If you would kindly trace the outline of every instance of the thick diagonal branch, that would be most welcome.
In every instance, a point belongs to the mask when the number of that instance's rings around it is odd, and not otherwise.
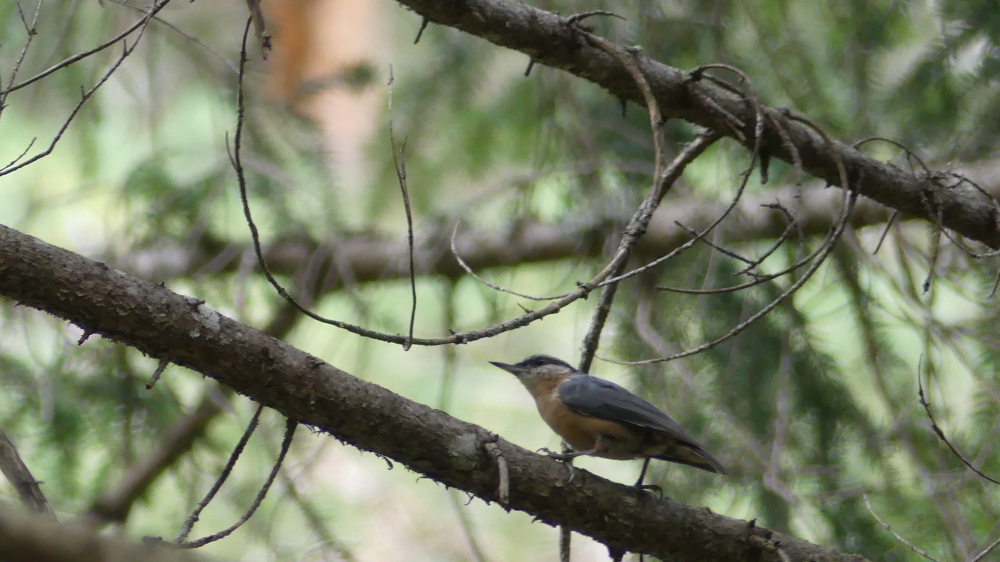
[[[580,470],[572,483],[564,486],[564,467],[557,462],[529,452],[478,427],[354,377],[306,353],[215,312],[200,301],[191,299],[0,225],[0,295],[53,314],[109,338],[198,371],[283,414],[361,448],[395,460],[432,479],[493,502],[497,499],[497,473],[484,447],[489,441],[501,449],[509,469],[510,486],[509,507],[530,513],[549,524],[564,525],[618,549],[650,553],[670,560],[775,560],[777,556],[756,544],[766,540],[780,541],[781,549],[791,560],[852,561],[858,557],[757,528],[740,521],[666,499],[660,500]]]
[[[994,200],[969,185],[946,177],[930,178],[877,161],[843,143],[835,142],[831,150],[821,136],[801,122],[788,118],[783,111],[765,107],[768,119],[778,122],[793,145],[805,171],[833,185],[841,184],[837,167],[837,158],[844,163],[851,186],[861,194],[902,212],[936,222],[939,216],[944,227],[994,248],[1000,248],[1000,212]],[[634,81],[624,67],[608,53],[590,44],[560,15],[511,0],[466,0],[462,2],[442,2],[434,0],[396,0],[430,22],[452,27],[487,40],[497,45],[525,53],[533,62],[564,70],[603,87],[616,97],[645,105]],[[748,150],[754,145],[754,111],[751,104],[731,93],[703,81],[695,81],[689,73],[645,57],[637,57],[636,61],[655,94],[664,117],[683,119],[733,137],[737,130]],[[774,125],[768,122],[762,137],[762,152],[792,163],[793,158]]]
[[[204,436],[210,423],[223,411],[223,406],[229,399],[232,390],[225,386],[221,392],[211,382],[202,399],[192,412],[184,415],[170,425],[161,436],[155,447],[126,469],[122,477],[98,496],[89,509],[88,517],[107,523],[124,521],[135,503],[164,472],[190,451],[198,439]],[[291,306],[283,306],[277,313],[265,329],[265,333],[279,339],[284,338],[296,323],[299,316]]]

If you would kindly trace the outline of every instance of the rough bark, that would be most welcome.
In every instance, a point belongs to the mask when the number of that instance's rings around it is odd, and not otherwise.
[[[924,177],[875,160],[839,141],[833,141],[829,147],[825,139],[803,123],[788,118],[782,111],[768,108],[768,115],[779,123],[796,149],[805,171],[833,185],[842,184],[837,165],[838,158],[845,164],[848,181],[863,195],[907,214],[942,223],[946,227],[993,248],[1000,248],[1000,209],[992,198],[949,176]],[[588,44],[560,15],[511,0],[467,0],[460,2],[443,2],[435,0],[396,0],[431,22],[452,27],[487,40],[497,45],[525,53],[535,62],[566,71],[603,87],[615,97],[645,105],[628,71],[609,54]],[[733,120],[723,116],[716,108],[720,108],[733,118],[747,148],[754,145],[755,112],[751,105],[733,94],[706,82],[693,80],[691,74],[638,54],[637,63],[653,89],[664,117],[684,119],[734,138]],[[794,158],[772,124],[767,121],[762,139],[762,152],[792,164]]]
[[[777,560],[774,541],[791,560],[844,561],[859,557],[782,535],[699,508],[645,494],[580,470],[571,484],[565,485],[565,466],[525,450],[477,426],[462,421],[357,378],[287,344],[217,313],[202,303],[0,225],[0,295],[67,320],[88,331],[200,372],[283,414],[358,447],[396,461],[436,481],[467,491],[487,501],[497,501],[498,469],[484,449],[487,443],[496,443],[510,470],[509,508],[525,511],[552,525],[564,525],[607,544],[611,549],[651,553],[665,560]]]
[[[229,402],[231,391],[230,387],[220,387],[213,382],[207,385],[202,400],[191,412],[180,417],[160,435],[158,443],[125,470],[123,476],[100,494],[92,504],[87,515],[91,523],[100,524],[125,521],[135,503],[162,474],[191,450],[197,441],[204,436],[210,423],[224,410],[223,406]],[[266,334],[282,340],[302,317],[292,306],[286,304],[280,308],[264,330]]]

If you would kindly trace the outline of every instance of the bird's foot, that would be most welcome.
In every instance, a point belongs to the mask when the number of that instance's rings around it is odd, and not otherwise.
[[[554,452],[547,448],[542,448],[537,450],[536,453],[541,453],[550,458],[562,462],[568,471],[568,476],[566,481],[561,485],[565,486],[571,483],[575,476],[575,470],[572,464],[572,460],[576,455]]]
[[[639,491],[649,491],[654,492],[658,495],[659,499],[663,499],[664,495],[661,487],[657,485],[653,484],[637,484],[633,487]]]
[[[558,453],[544,447],[537,450],[536,449],[536,453],[541,453],[550,458],[561,461],[565,461],[573,458],[576,456],[568,453]]]

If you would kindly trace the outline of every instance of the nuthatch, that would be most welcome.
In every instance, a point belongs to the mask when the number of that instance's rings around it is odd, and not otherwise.
[[[651,458],[688,465],[711,472],[726,474],[724,468],[672,419],[654,406],[615,383],[582,373],[565,362],[547,355],[533,355],[514,365],[498,362],[492,364],[515,375],[533,396],[541,417],[574,451],[566,454],[549,453],[551,457],[563,460],[585,455],[618,460],[645,459],[636,487],[640,488]]]

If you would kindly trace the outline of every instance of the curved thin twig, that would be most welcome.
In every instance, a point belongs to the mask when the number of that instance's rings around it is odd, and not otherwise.
[[[924,390],[918,374],[918,389],[919,402],[924,409],[931,423],[931,427],[940,440],[942,440],[955,456],[972,471],[984,479],[995,484],[1000,485],[1000,481],[984,473],[973,465],[949,440],[936,422],[929,404],[925,397]]]
[[[531,311],[507,321],[482,329],[461,333],[453,333],[447,337],[435,338],[419,338],[379,332],[334,319],[326,318],[306,308],[284,289],[276,279],[265,261],[258,231],[250,210],[245,173],[242,165],[241,148],[245,111],[244,79],[245,75],[246,51],[245,42],[241,57],[237,94],[237,124],[231,161],[236,172],[241,201],[258,264],[267,280],[280,296],[309,318],[368,338],[390,343],[429,346],[460,344],[491,337],[526,325],[557,312],[576,301],[589,295],[601,282],[610,277],[628,257],[628,252],[621,249],[633,246],[635,237],[646,230],[656,206],[649,204],[649,196],[633,215],[625,229],[619,248],[608,264],[591,279],[584,283],[579,283],[576,290],[538,310]],[[706,143],[700,150],[708,147]]]
[[[23,168],[51,154],[58,143],[83,106],[93,95],[111,76],[120,66],[128,56],[132,54],[141,39],[145,26],[140,31],[139,35],[130,46],[127,41],[123,42],[123,52],[95,85],[88,90],[81,92],[81,98],[54,136],[50,144],[45,150],[18,164],[13,163],[0,170],[0,176],[5,176]]]
[[[263,408],[263,404],[259,404],[247,427],[231,454],[226,464],[209,491],[199,503],[182,526],[174,543],[178,545],[184,544],[194,525],[198,521],[200,514],[214,498],[217,493],[228,478],[248,441],[257,428]]]
[[[171,0],[162,0],[161,2],[155,3],[145,15],[124,31],[113,38],[92,49],[74,55],[39,73],[34,76],[8,88],[2,92],[5,95],[25,87],[61,69],[69,66],[81,60],[112,46],[125,38],[138,29],[146,27],[151,19],[168,4]]]
[[[742,322],[720,337],[687,350],[667,356],[637,361],[623,361],[606,358],[601,359],[612,363],[626,365],[639,365],[663,362],[693,355],[712,348],[739,334],[749,326],[767,314],[807,282],[824,262],[845,230],[858,195],[856,190],[852,189],[847,177],[846,169],[842,161],[833,150],[832,140],[809,120],[800,116],[793,116],[789,112],[788,117],[804,123],[813,128],[825,141],[835,158],[840,176],[841,185],[845,186],[843,192],[843,207],[835,229],[825,240],[820,254],[798,280],[763,308],[746,320]]]
[[[737,90],[733,91],[748,99],[755,110],[755,140],[751,155],[751,160],[738,189],[728,207],[707,227],[691,240],[665,255],[643,266],[618,276],[614,276],[599,285],[601,287],[621,281],[657,266],[687,250],[714,230],[737,206],[746,188],[750,175],[759,159],[763,132],[763,112],[752,83],[746,74],[732,66],[723,64],[711,64],[698,67],[690,73],[692,82],[709,77],[715,84],[716,80],[703,74],[705,70],[716,67],[728,69],[741,76],[751,90],[751,95],[747,96]]]
[[[814,251],[786,268],[776,273],[759,276],[755,279],[738,285],[714,289],[690,289],[678,287],[666,286],[656,286],[657,290],[686,294],[698,295],[717,294],[735,292],[761,284],[783,276],[799,269],[811,261],[823,251],[825,244],[820,244]]]
[[[687,164],[699,155],[719,137],[703,135],[684,148],[671,165],[672,174],[667,174],[664,168],[664,159],[663,116],[649,84],[635,60],[604,39],[585,32],[584,37],[587,42],[601,49],[619,61],[630,74],[646,103],[654,146],[654,168],[652,189],[642,205],[651,207],[650,213],[654,210]],[[596,310],[582,344],[581,357],[578,369],[588,373],[599,343],[600,335],[610,311],[617,289],[618,284],[607,284],[603,289]],[[625,234],[619,244],[619,252],[626,256],[630,255],[633,248],[645,231],[645,228],[631,236]],[[619,276],[627,263],[623,260],[613,272],[611,276]]]
[[[404,351],[408,351],[412,344],[417,306],[416,275],[414,263],[414,240],[413,217],[408,189],[405,159],[404,155],[406,144],[405,138],[397,154],[393,127],[392,108],[392,86],[394,78],[391,64],[388,85],[388,131],[394,167],[401,191],[407,223],[408,243],[409,272],[411,291],[411,310],[407,342],[403,346]]]
[[[224,538],[242,526],[253,515],[264,499],[278,473],[290,447],[298,422],[288,417],[286,424],[286,430],[278,457],[267,479],[251,505],[241,519],[229,528],[204,538],[176,545],[179,548],[192,549],[201,547]]]
[[[874,519],[887,531],[893,535],[896,539],[916,553],[924,558],[933,562],[939,562],[937,559],[931,556],[921,549],[909,541],[905,539],[897,533],[891,529],[890,525],[883,520],[876,514],[871,505],[867,494],[862,494],[863,500],[867,509]]]
[[[546,297],[541,297],[517,292],[512,290],[495,284],[485,279],[476,273],[464,260],[459,253],[456,246],[456,237],[460,221],[456,221],[450,240],[450,246],[451,252],[456,261],[467,274],[488,287],[497,291],[534,301],[550,301],[566,297],[571,293],[564,293],[557,295]]]
[[[37,35],[37,25],[43,0],[38,0],[30,26],[25,19],[21,9],[20,3],[17,3],[17,8],[20,14],[27,33],[27,37],[19,55],[13,66],[7,85],[7,89],[0,92],[0,114],[7,105],[6,101],[7,97],[11,91],[11,87],[22,65],[35,35]]]

